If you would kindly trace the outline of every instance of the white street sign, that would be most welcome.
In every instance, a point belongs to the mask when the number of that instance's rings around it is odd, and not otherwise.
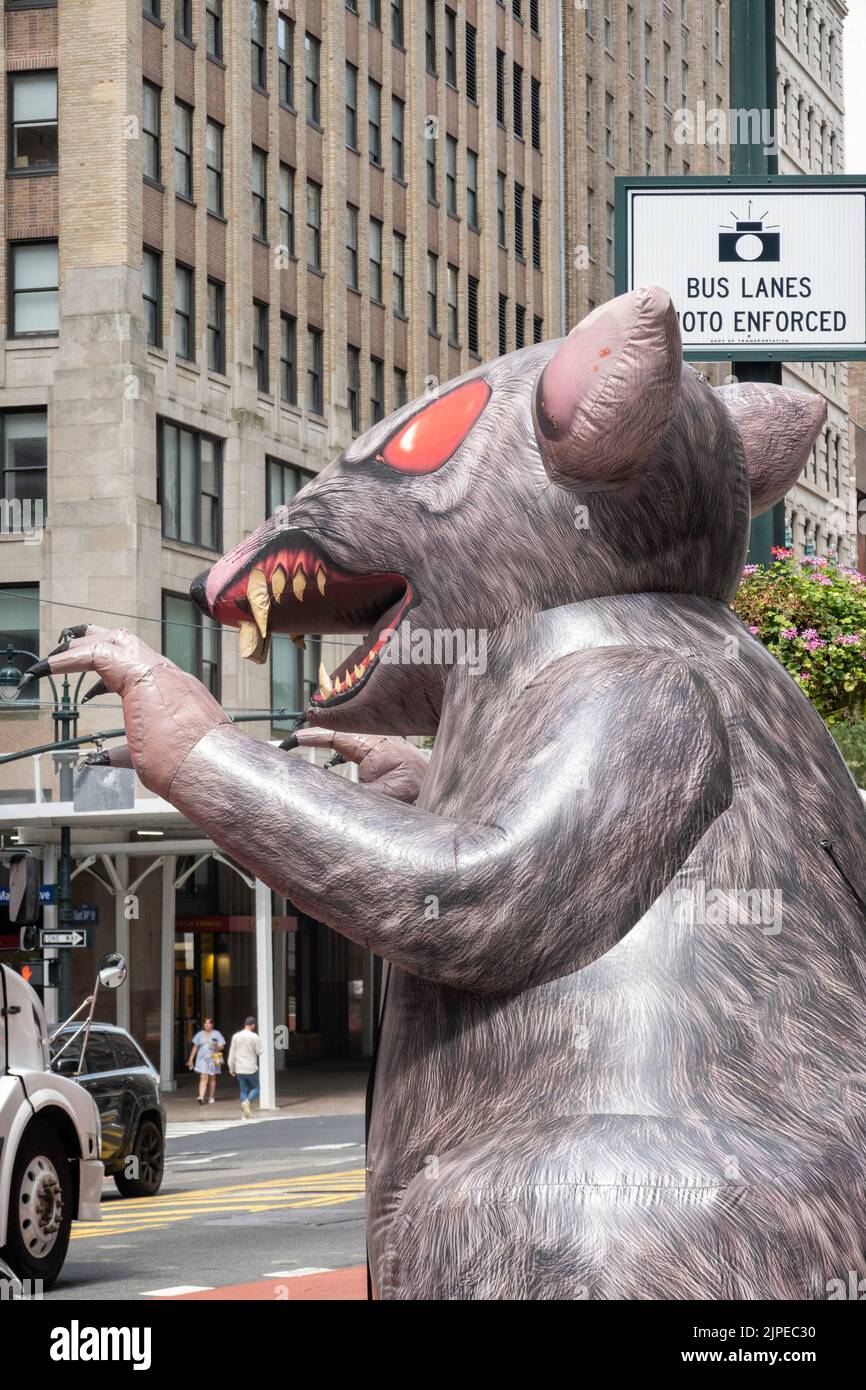
[[[88,943],[88,931],[75,929],[65,930],[43,929],[40,934],[42,948],[51,947],[86,947]]]
[[[807,358],[866,356],[866,180],[791,178],[770,182],[712,179],[625,181],[627,283],[618,287],[625,290],[652,284],[669,290],[677,311],[687,356],[751,356],[774,360],[795,356]]]

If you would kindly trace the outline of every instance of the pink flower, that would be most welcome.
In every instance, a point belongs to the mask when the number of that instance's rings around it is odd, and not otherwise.
[[[753,625],[749,627],[750,634],[758,636],[759,632],[759,628]]]
[[[783,639],[792,640],[796,639],[798,635],[796,627],[790,627],[781,629],[780,635]]]
[[[758,567],[756,564],[752,564],[744,566],[743,571],[743,575],[745,576],[753,574],[757,571]]]
[[[777,559],[782,559],[791,558],[794,553],[792,549],[781,547],[772,547],[771,550],[772,555]]]
[[[851,646],[861,644],[861,634],[853,633],[855,634],[840,634],[834,639],[837,644]]]

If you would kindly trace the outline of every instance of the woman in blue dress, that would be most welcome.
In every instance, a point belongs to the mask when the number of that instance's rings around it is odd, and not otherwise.
[[[199,1073],[199,1087],[198,1104],[205,1104],[206,1094],[209,1090],[207,1103],[214,1104],[216,1081],[222,1067],[225,1045],[225,1038],[215,1027],[212,1018],[206,1018],[202,1028],[194,1035],[187,1067]]]

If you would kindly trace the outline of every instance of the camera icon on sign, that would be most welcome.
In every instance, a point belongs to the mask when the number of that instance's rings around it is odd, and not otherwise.
[[[778,262],[780,258],[780,234],[777,226],[765,227],[766,213],[757,219],[752,219],[750,202],[748,219],[738,219],[734,214],[734,229],[726,227],[719,232],[719,261],[724,262]]]

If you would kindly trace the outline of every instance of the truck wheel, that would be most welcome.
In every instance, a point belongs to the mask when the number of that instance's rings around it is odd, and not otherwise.
[[[14,1162],[9,1202],[6,1245],[1,1253],[21,1279],[41,1280],[45,1288],[53,1284],[62,1268],[68,1247],[73,1211],[73,1188],[68,1156],[58,1136],[48,1125],[36,1121],[28,1126],[20,1143]]]
[[[124,1162],[124,1167],[114,1175],[114,1180],[120,1194],[125,1197],[144,1197],[156,1195],[162,1183],[164,1170],[164,1143],[160,1127],[152,1120],[144,1119],[139,1126],[131,1153]],[[127,1165],[135,1176],[126,1173]]]

